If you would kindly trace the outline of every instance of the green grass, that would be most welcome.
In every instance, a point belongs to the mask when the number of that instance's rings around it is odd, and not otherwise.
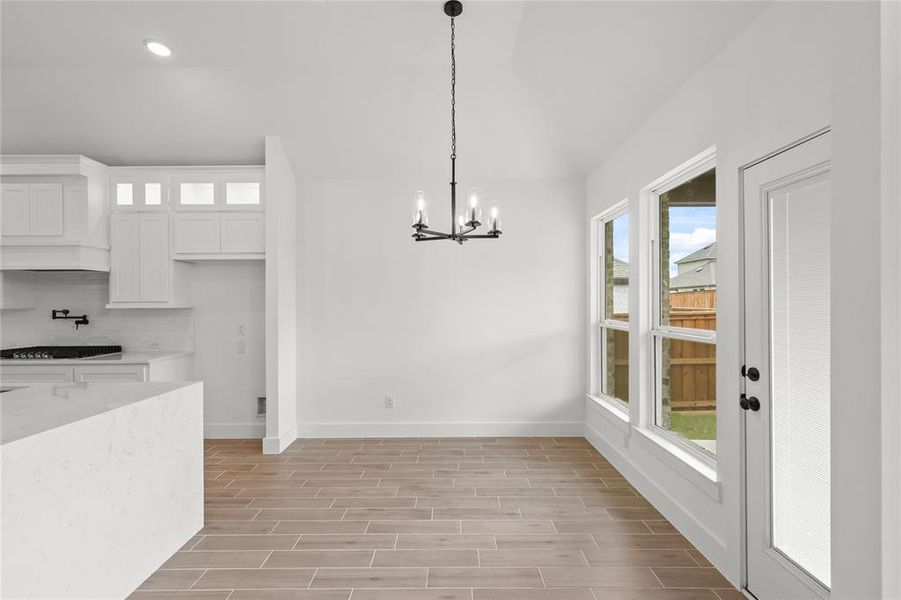
[[[716,439],[716,416],[715,412],[709,411],[697,412],[675,412],[671,413],[670,420],[671,430],[676,431],[688,439],[703,440],[712,440]]]

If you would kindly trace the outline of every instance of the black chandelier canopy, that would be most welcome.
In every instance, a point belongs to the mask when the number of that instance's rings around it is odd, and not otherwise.
[[[449,233],[429,229],[428,218],[424,193],[418,192],[416,198],[416,210],[413,217],[413,239],[418,242],[422,241],[445,240],[454,241],[461,245],[466,241],[473,239],[498,239],[501,233],[497,207],[491,208],[488,226],[491,228],[484,234],[473,233],[482,225],[478,194],[475,190],[470,193],[469,206],[463,213],[457,214],[456,205],[456,131],[455,108],[456,76],[455,35],[455,20],[463,11],[463,4],[458,0],[450,0],[444,4],[444,13],[450,17],[451,83],[451,176],[450,189],[451,226]]]

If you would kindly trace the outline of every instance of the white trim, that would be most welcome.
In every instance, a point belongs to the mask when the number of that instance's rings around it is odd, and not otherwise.
[[[609,397],[605,395],[595,395],[587,394],[586,408],[592,410],[607,419],[625,435],[629,435],[631,432],[630,417],[627,405],[617,399]]]
[[[589,324],[588,357],[589,361],[588,378],[588,397],[603,398],[609,397],[603,392],[604,385],[598,365],[606,365],[606,344],[601,343],[600,337],[605,329],[629,332],[631,345],[631,328],[629,322],[606,318],[604,311],[606,304],[606,290],[604,284],[606,277],[600,244],[603,226],[624,215],[629,215],[632,222],[632,206],[629,199],[625,198],[602,212],[590,218],[589,247]],[[625,407],[625,403],[617,399],[615,403]],[[630,223],[629,234],[631,252],[631,240],[632,232]],[[632,286],[630,281],[630,298],[632,294]]]
[[[652,453],[661,450],[669,455],[679,459],[677,470],[684,476],[712,498],[719,501],[719,493],[718,476],[716,468],[716,461],[693,447],[688,441],[684,441],[663,429],[655,426],[649,427],[635,428],[637,432],[654,444],[649,447]],[[691,470],[682,469],[683,465]],[[709,485],[715,483],[715,488]]]
[[[297,438],[297,426],[292,426],[286,431],[281,433],[276,437],[264,437],[262,443],[262,448],[263,454],[279,454],[289,447]]]
[[[410,437],[471,437],[494,436],[498,437],[533,436],[551,437],[556,436],[581,436],[584,429],[584,421],[538,421],[518,422],[514,421],[488,422],[352,422],[330,423],[298,423],[298,437],[305,438]]]
[[[651,477],[634,462],[605,441],[601,433],[586,422],[584,433],[585,437],[627,480],[645,498],[716,567],[723,573],[728,573],[727,564],[728,553],[725,542],[717,537],[705,524],[696,518],[679,503]],[[685,467],[669,453],[664,451],[657,458],[681,473]],[[716,490],[716,497],[719,497],[720,483],[709,483],[709,487]]]
[[[659,370],[662,363],[662,338],[716,345],[716,331],[666,326],[661,324],[661,293],[660,274],[666,266],[660,264],[659,246],[660,234],[659,199],[661,195],[703,173],[717,167],[717,146],[711,146],[668,172],[643,188],[640,193],[640,202],[647,207],[648,237],[638,247],[648,249],[649,279],[647,287],[650,296],[648,322],[648,335],[639,337],[646,346],[646,354],[650,360],[647,379],[639,381],[646,388],[639,393],[637,401],[640,416],[637,424],[640,433],[653,443],[654,451],[662,450],[680,459],[690,469],[687,473],[698,473],[710,481],[717,482],[716,460],[696,449],[690,441],[682,440],[659,427],[662,405],[658,400],[662,397],[661,380]],[[716,494],[718,500],[719,494],[718,488]]]
[[[205,439],[260,439],[264,437],[265,433],[265,424],[261,423],[205,423],[203,429]]]

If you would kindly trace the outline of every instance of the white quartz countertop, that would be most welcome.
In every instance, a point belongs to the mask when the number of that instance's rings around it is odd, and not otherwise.
[[[92,364],[150,364],[159,361],[191,356],[194,352],[184,351],[124,351],[120,353],[77,359],[0,359],[0,364],[7,365],[69,365]]]
[[[22,386],[4,386],[3,389],[14,388],[0,394],[0,446],[14,441],[51,430],[132,404],[165,394],[198,383],[184,382],[92,382],[91,383],[37,384]]]

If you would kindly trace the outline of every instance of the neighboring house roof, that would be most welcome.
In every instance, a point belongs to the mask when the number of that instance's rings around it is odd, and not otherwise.
[[[716,260],[716,241],[674,262],[677,264],[709,259]]]
[[[670,290],[689,289],[702,289],[715,287],[716,283],[716,276],[715,261],[707,261],[695,268],[691,268],[685,269],[683,273],[672,277],[670,280]]]
[[[630,272],[630,268],[629,263],[616,258],[614,258],[613,273],[614,279],[628,280]]]

